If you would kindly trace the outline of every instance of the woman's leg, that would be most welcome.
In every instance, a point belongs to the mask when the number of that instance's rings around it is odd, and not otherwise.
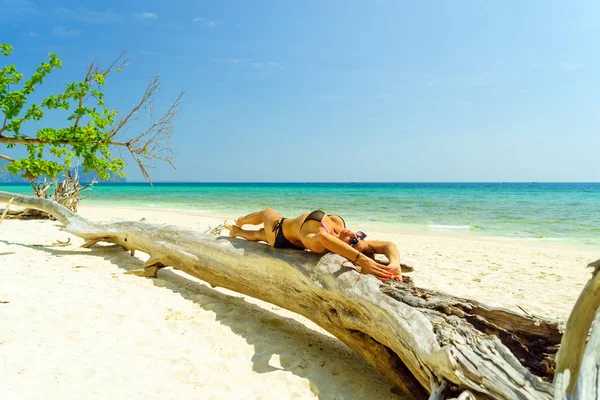
[[[264,219],[264,214],[265,210],[261,210],[263,211],[259,211],[251,213],[245,216],[240,217],[235,221],[235,225],[239,227],[243,227],[242,226],[247,224],[252,225],[259,225],[263,223]]]
[[[276,222],[281,220],[283,216],[271,208],[266,208],[265,210],[252,213],[238,219],[234,225],[225,224],[225,228],[229,230],[230,237],[242,237],[248,240],[255,241],[266,241],[269,245],[273,246],[275,242],[275,236],[277,232],[272,231]],[[241,226],[245,224],[259,224],[264,222],[264,227],[257,231],[247,230],[242,229]]]
[[[274,246],[275,241],[277,232],[273,230],[277,222],[282,220],[283,216],[281,214],[270,208],[264,210],[263,214],[264,222],[263,220],[266,240],[270,246]]]
[[[237,237],[241,237],[247,240],[252,241],[263,241],[268,242],[266,237],[264,228],[257,230],[246,230],[239,227],[235,225],[230,225],[226,223],[225,228],[229,230],[229,236],[233,238]]]

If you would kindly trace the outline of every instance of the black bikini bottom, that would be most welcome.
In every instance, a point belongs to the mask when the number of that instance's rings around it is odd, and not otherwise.
[[[283,229],[283,223],[286,218],[282,218],[282,219],[274,224],[273,231],[277,231],[275,241],[273,247],[276,248],[289,248],[293,249],[304,250],[304,248],[296,245],[291,242],[284,236]]]

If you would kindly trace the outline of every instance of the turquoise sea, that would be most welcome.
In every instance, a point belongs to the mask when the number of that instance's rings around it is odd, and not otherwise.
[[[358,223],[389,230],[410,228],[433,232],[446,232],[582,244],[596,246],[600,245],[600,183],[155,183],[153,187],[142,183],[111,184],[99,183],[82,205],[156,208],[187,210],[210,214],[240,215],[270,206],[285,215],[294,216],[306,211],[321,209],[329,213],[342,215],[350,227]],[[30,193],[31,189],[24,185],[0,185],[0,190]]]

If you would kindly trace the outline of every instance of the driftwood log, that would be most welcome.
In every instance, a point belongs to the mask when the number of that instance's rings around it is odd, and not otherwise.
[[[600,312],[599,308],[600,304],[600,259],[587,266],[594,268],[591,278],[582,291],[568,319],[566,329],[561,342],[560,349],[556,357],[555,400],[567,399],[566,395],[574,395],[572,399],[600,399]],[[588,341],[588,333],[593,322],[592,332]]]
[[[137,250],[149,254],[149,259],[137,275],[154,277],[159,269],[169,266],[199,278],[212,285],[227,288],[272,303],[307,317],[348,345],[414,399],[474,398],[489,399],[552,399],[555,395],[555,386],[550,382],[554,374],[554,356],[562,337],[555,323],[402,283],[383,284],[376,279],[341,267],[342,257],[332,254],[321,257],[311,253],[292,250],[278,250],[262,244],[205,234],[172,226],[140,222],[92,223],[52,201],[0,191],[0,202],[7,202],[12,198],[15,205],[42,210],[52,215],[71,233],[86,240],[84,247],[90,247],[101,241],[118,244],[133,253]]]
[[[586,346],[581,363],[580,368],[581,373],[578,376],[576,383],[574,395],[574,399],[600,399],[600,392],[598,382],[600,375],[600,313],[597,310],[591,335]]]

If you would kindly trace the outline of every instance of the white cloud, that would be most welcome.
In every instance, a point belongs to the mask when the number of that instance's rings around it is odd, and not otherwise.
[[[201,18],[194,18],[193,17],[192,22],[201,26],[201,27],[208,28],[214,28],[222,24],[222,21],[218,20],[212,20]]]
[[[430,87],[437,86],[441,84],[442,83],[442,79],[440,79],[432,75],[427,74],[424,76],[425,80],[425,84]]]
[[[13,23],[17,21],[27,20],[28,17],[38,15],[40,11],[34,3],[28,0],[0,0],[0,23]]]
[[[118,14],[110,9],[102,11],[89,10],[84,8],[71,9],[63,8],[59,8],[55,11],[58,18],[81,22],[93,24],[100,24],[124,22],[123,18]]]
[[[227,58],[222,61],[227,62],[225,63],[237,65],[246,68],[254,68],[258,69],[265,68],[282,68],[282,64],[275,62],[259,62],[253,61],[248,58]]]
[[[53,29],[53,33],[55,37],[63,38],[74,37],[81,35],[81,31],[77,29],[69,29],[65,27],[61,26],[55,26]]]
[[[30,37],[34,38],[38,36],[39,35],[35,32],[30,32],[26,35],[29,37]]]
[[[334,93],[329,92],[325,93],[316,94],[313,99],[324,101],[341,101],[348,100],[348,96],[341,95]]]
[[[440,86],[449,87],[449,86],[456,87],[488,87],[500,85],[502,83],[495,79],[492,73],[488,72],[477,73],[479,74],[469,75],[443,76],[428,74],[423,75],[425,85],[429,87],[436,87]]]
[[[149,20],[154,20],[158,19],[158,15],[150,12],[137,12],[135,13],[134,14],[134,19],[142,21]]]
[[[249,62],[249,59],[247,58],[227,58],[224,60],[226,63],[235,64],[244,64]]]
[[[473,77],[468,78],[468,86],[473,87],[478,87],[493,86],[497,84],[496,80],[492,78],[491,74],[488,72],[484,72],[477,75],[471,76]]]
[[[580,63],[574,62],[564,62],[560,64],[560,69],[563,71],[572,71],[584,68],[584,65]]]
[[[577,20],[571,20],[565,21],[567,26],[570,30],[586,32],[594,32],[600,30],[595,20],[591,20],[585,21],[579,19]]]
[[[252,63],[252,65],[251,66],[259,68],[280,68],[281,66],[281,64],[280,63],[272,62],[268,62],[264,63]]]

